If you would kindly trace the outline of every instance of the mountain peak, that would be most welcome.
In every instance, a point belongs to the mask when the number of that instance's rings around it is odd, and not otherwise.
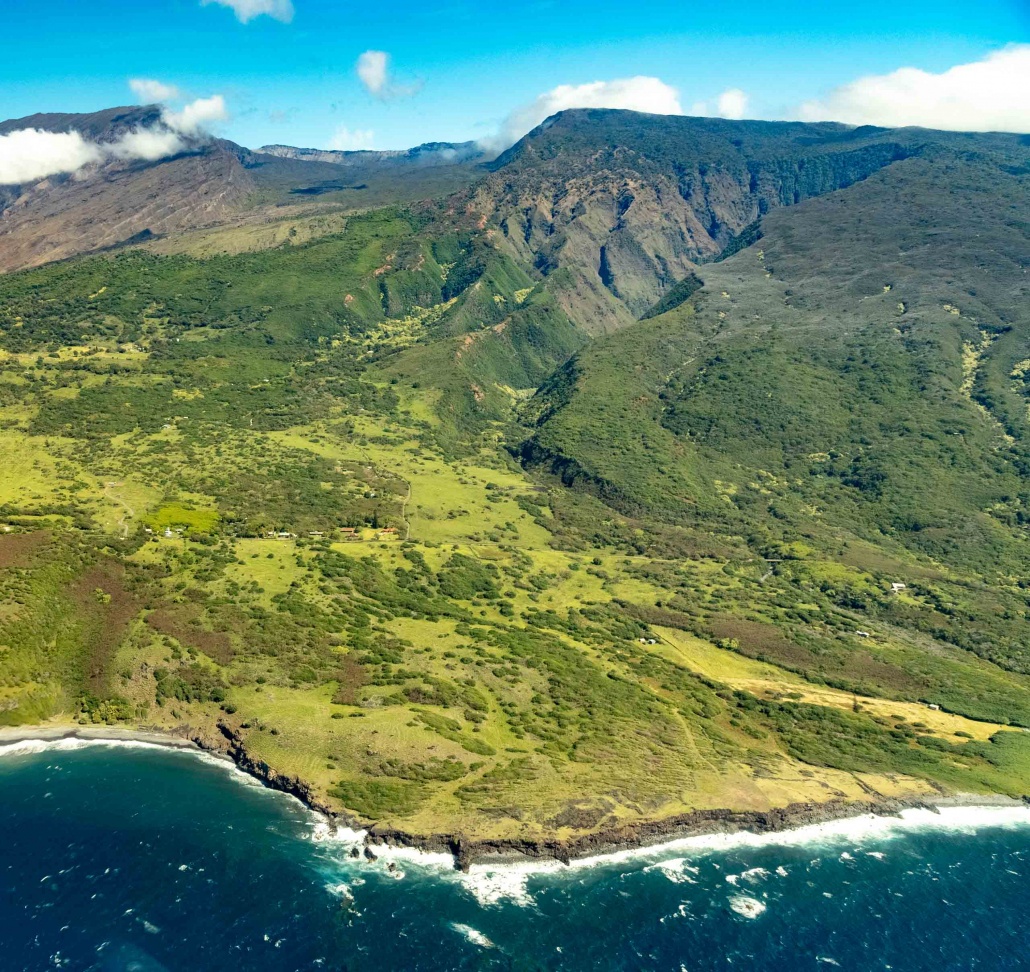
[[[33,129],[58,133],[75,131],[92,140],[108,141],[127,131],[143,127],[149,127],[160,122],[163,110],[160,105],[153,104],[142,106],[119,106],[88,113],[65,113],[61,112],[39,113],[20,118],[0,121],[0,134],[8,134],[14,131]]]

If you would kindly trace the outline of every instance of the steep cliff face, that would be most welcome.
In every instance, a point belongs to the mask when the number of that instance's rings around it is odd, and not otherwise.
[[[841,125],[746,122],[652,116],[620,111],[575,110],[555,115],[497,160],[492,175],[473,191],[473,205],[501,226],[514,252],[546,274],[569,267],[586,299],[576,315],[584,328],[595,333],[612,330],[639,316],[698,265],[717,257],[765,212],[852,185],[896,161],[921,152],[940,139],[939,133],[847,128]],[[600,298],[602,288],[618,301]]]

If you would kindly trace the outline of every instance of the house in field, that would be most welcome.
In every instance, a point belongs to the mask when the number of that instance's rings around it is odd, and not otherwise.
[[[891,585],[892,593],[896,594],[907,589],[906,584],[899,582],[893,582]]]

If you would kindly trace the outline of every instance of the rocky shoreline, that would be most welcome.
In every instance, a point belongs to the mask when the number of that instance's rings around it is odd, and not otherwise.
[[[776,833],[827,822],[868,815],[895,817],[905,810],[918,808],[937,812],[946,806],[1017,806],[1030,803],[1030,796],[1020,800],[999,795],[962,794],[942,796],[929,800],[923,797],[858,801],[803,802],[763,811],[720,809],[697,810],[654,821],[643,821],[608,828],[569,839],[478,839],[456,834],[416,834],[378,824],[365,828],[357,820],[338,813],[315,795],[310,786],[298,777],[283,774],[250,755],[238,730],[219,722],[217,736],[184,729],[176,733],[156,728],[127,730],[110,727],[43,727],[0,730],[0,745],[31,740],[54,741],[65,739],[133,741],[179,749],[197,749],[231,760],[235,766],[275,790],[289,794],[333,822],[365,830],[366,855],[374,858],[375,846],[401,847],[419,851],[452,855],[457,870],[467,871],[473,864],[555,860],[567,864],[575,860],[643,848],[682,838],[744,831],[759,834]]]
[[[451,835],[418,836],[395,829],[375,826],[369,828],[367,840],[374,844],[404,847],[422,851],[452,854],[457,869],[467,871],[474,863],[506,863],[529,860],[556,860],[563,863],[662,844],[673,840],[704,835],[745,831],[758,834],[781,832],[830,821],[867,815],[897,816],[905,809],[920,808],[936,811],[941,804],[915,798],[910,800],[854,801],[835,801],[824,803],[798,803],[765,811],[736,811],[728,809],[697,810],[656,821],[645,821],[605,829],[566,840],[556,838],[480,840]]]

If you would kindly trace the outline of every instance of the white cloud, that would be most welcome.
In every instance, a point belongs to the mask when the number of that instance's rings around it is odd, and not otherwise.
[[[749,100],[747,94],[740,89],[728,89],[719,96],[717,102],[717,111],[719,116],[726,119],[739,120],[744,118],[747,110]]]
[[[329,149],[337,151],[356,151],[373,149],[374,139],[374,130],[352,130],[346,127],[339,127],[329,143]]]
[[[491,147],[502,148],[512,144],[548,117],[560,111],[573,108],[604,108],[625,109],[657,114],[683,115],[678,91],[655,77],[638,76],[632,78],[607,81],[600,81],[579,85],[561,85],[541,95],[531,103],[513,111],[504,121],[497,136],[484,142]]]
[[[187,148],[187,142],[180,133],[171,129],[154,127],[136,129],[122,136],[118,141],[101,146],[105,153],[111,157],[123,160],[137,159],[147,161],[154,161],[177,154]]]
[[[806,102],[798,109],[797,116],[804,121],[837,121],[857,125],[870,124],[888,127],[916,126],[958,131],[1003,131],[1030,133],[1030,45],[1016,45],[993,53],[980,61],[959,65],[937,74],[914,68],[902,68],[889,74],[863,77],[836,89],[823,99]]]
[[[58,133],[32,129],[24,129],[0,136],[0,185],[24,184],[53,175],[74,173],[90,165],[114,159],[154,161],[178,154],[206,136],[206,125],[227,118],[225,102],[220,94],[185,105],[180,111],[163,110],[161,122],[149,127],[141,127],[127,132],[113,142],[93,142],[86,139],[77,131]],[[356,133],[371,138],[370,133]]]
[[[739,120],[744,118],[748,110],[749,97],[742,89],[732,88],[721,93],[716,99],[714,106],[707,101],[699,101],[692,104],[689,115],[699,117],[719,117],[732,120]]]
[[[239,21],[244,24],[260,16],[265,15],[285,23],[290,23],[295,13],[292,0],[201,0],[201,4],[206,6],[212,3],[232,9]]]
[[[356,73],[368,92],[374,97],[382,97],[387,87],[389,56],[385,51],[367,50],[359,56],[356,66]]]
[[[140,101],[145,104],[166,102],[180,97],[180,91],[176,86],[167,84],[155,79],[148,79],[139,78],[130,79],[128,83],[130,88]]]
[[[78,132],[56,133],[33,129],[23,129],[0,136],[0,185],[28,183],[51,175],[74,172],[81,168],[102,158],[102,152],[98,146],[85,140]]]
[[[386,100],[413,96],[421,90],[422,84],[418,82],[408,85],[397,84],[390,71],[390,54],[376,50],[367,50],[360,55],[356,63],[356,72],[361,82],[372,97],[382,100]]]
[[[186,105],[179,111],[164,110],[162,117],[167,126],[186,135],[197,135],[211,123],[224,121],[228,116],[223,95],[214,95],[208,98],[198,99]]]

